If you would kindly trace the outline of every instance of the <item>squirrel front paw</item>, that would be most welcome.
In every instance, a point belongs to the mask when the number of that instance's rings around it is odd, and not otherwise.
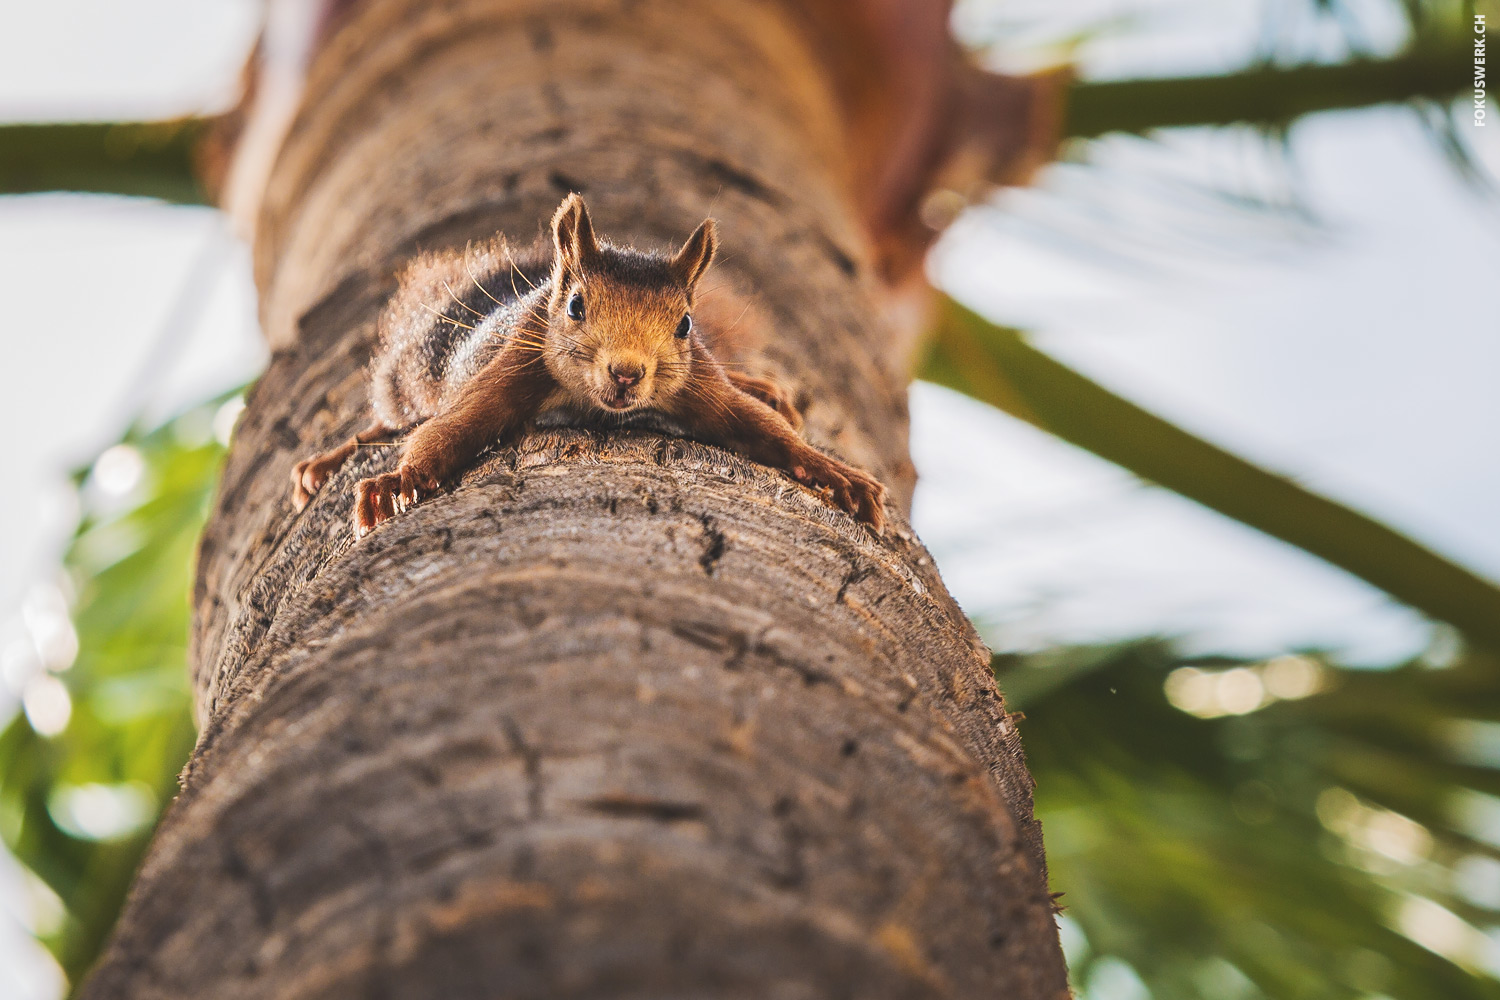
[[[292,470],[291,479],[293,486],[292,500],[295,510],[302,511],[307,505],[312,497],[335,471],[343,464],[345,456],[336,451],[315,456],[297,463]]]
[[[362,538],[378,524],[415,505],[422,497],[435,491],[438,485],[433,479],[406,462],[395,471],[362,480],[355,486],[354,531],[357,538]]]
[[[869,526],[878,534],[883,533],[885,488],[880,482],[862,471],[839,461],[817,453],[810,453],[793,464],[789,471],[796,481],[815,489],[822,488],[830,491],[835,505]]]

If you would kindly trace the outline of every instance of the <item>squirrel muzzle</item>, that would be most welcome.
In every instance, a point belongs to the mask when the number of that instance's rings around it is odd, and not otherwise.
[[[651,404],[654,386],[655,359],[629,351],[614,351],[600,354],[595,363],[594,380],[599,389],[597,397],[604,409],[619,412]]]

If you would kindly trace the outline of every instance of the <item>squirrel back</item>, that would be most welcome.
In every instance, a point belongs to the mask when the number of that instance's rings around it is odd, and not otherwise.
[[[407,427],[433,416],[451,403],[459,390],[489,362],[528,315],[544,323],[551,286],[551,248],[540,242],[516,255],[501,235],[487,241],[468,245],[462,252],[427,252],[410,263],[400,278],[399,289],[379,318],[379,341],[372,360],[372,406],[378,420],[393,428]]]

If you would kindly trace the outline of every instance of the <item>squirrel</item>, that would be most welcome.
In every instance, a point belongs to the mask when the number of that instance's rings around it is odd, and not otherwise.
[[[371,372],[372,423],[341,446],[298,463],[292,471],[293,503],[298,511],[358,447],[385,442],[409,429],[396,470],[364,479],[355,486],[354,527],[356,538],[440,489],[491,443],[515,436],[527,422],[548,417],[607,426],[632,426],[647,417],[660,429],[729,448],[817,490],[828,490],[835,505],[881,532],[885,489],[878,480],[813,448],[799,437],[800,416],[778,382],[727,367],[713,353],[715,333],[694,323],[694,294],[718,247],[715,220],[706,219],[674,254],[646,252],[598,240],[583,199],[575,192],[563,201],[551,221],[551,247],[541,244],[530,263],[550,267],[550,275],[533,286],[501,235],[457,253],[425,254],[408,266],[380,319]],[[434,301],[462,309],[457,317],[433,305]]]

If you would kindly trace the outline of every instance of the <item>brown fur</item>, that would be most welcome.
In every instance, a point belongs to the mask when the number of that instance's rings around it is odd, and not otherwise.
[[[565,198],[553,218],[550,275],[539,281],[539,254],[517,262],[501,237],[456,254],[422,256],[410,266],[381,321],[381,342],[372,368],[374,423],[340,447],[301,463],[293,470],[294,502],[299,508],[356,449],[415,424],[396,471],[365,479],[356,486],[355,531],[360,536],[454,478],[487,444],[516,434],[528,421],[548,411],[618,425],[632,414],[653,412],[685,435],[726,447],[786,472],[803,485],[828,490],[835,505],[881,531],[885,488],[874,478],[812,448],[796,433],[800,418],[779,383],[729,369],[716,357],[708,335],[692,321],[697,284],[712,262],[718,244],[714,220],[706,220],[671,257],[600,244],[581,196]]]

